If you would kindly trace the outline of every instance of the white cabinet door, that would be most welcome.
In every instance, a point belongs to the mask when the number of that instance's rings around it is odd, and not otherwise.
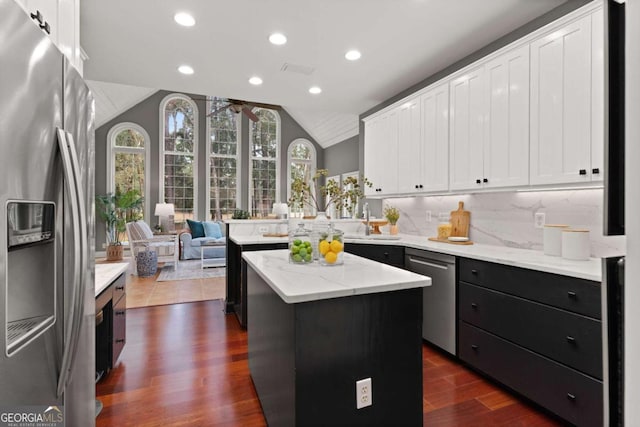
[[[605,129],[604,124],[604,11],[601,9],[591,15],[592,21],[592,92],[591,135],[591,168],[590,172],[592,181],[602,181],[604,178],[604,136]]]
[[[57,28],[57,33],[58,39],[57,43],[59,48],[66,57],[70,60],[72,64],[76,65],[78,60],[79,50],[75,48],[79,45],[79,0],[58,0],[58,6],[59,10]]]
[[[398,156],[397,152],[398,138],[398,110],[393,110],[370,120],[365,123],[365,169],[364,173],[368,180],[373,184],[372,188],[365,188],[365,194],[371,196],[379,196],[397,193],[398,185]]]
[[[420,191],[444,191],[448,190],[449,172],[449,84],[442,84],[423,94],[420,99],[422,122],[422,141],[421,162],[422,178]],[[401,162],[400,168],[404,167]]]
[[[590,180],[591,148],[591,17],[587,16],[531,43],[531,185],[584,182]]]
[[[486,64],[485,69],[487,84],[487,122],[485,126],[484,151],[484,165],[483,184],[484,188],[493,187],[505,187],[527,185],[529,181],[529,46],[527,45],[502,55]]]
[[[483,140],[486,105],[486,92],[484,70],[484,65],[453,80],[450,84],[450,157],[449,173],[451,190],[460,190],[481,188],[483,175]]]
[[[416,97],[404,103],[398,110],[398,147],[397,151],[398,165],[398,193],[413,193],[422,191],[420,187],[422,180],[422,169],[421,154],[422,150],[421,143],[421,115],[419,98]]]
[[[373,183],[373,188],[365,187],[365,195],[369,196],[378,195],[377,186],[380,179],[377,174],[381,173],[381,168],[377,164],[379,152],[376,147],[382,139],[382,123],[380,117],[376,117],[365,122],[364,129],[364,174],[369,181]]]

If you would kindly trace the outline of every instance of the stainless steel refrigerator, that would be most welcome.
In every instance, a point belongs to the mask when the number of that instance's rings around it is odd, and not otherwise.
[[[59,413],[66,426],[88,427],[95,425],[95,369],[94,220],[94,156],[93,99],[83,80],[55,46],[14,0],[0,0],[0,346],[0,413],[5,414],[20,408],[37,411],[38,405]]]

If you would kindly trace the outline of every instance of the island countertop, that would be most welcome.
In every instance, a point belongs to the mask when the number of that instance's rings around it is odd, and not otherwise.
[[[103,291],[116,279],[124,272],[126,272],[129,266],[129,262],[120,262],[122,263],[117,263],[95,264],[95,295],[96,297]]]
[[[344,265],[323,266],[318,263],[304,264],[294,264],[288,262],[289,250],[269,250],[263,251],[243,252],[243,258],[271,287],[287,304],[366,294],[384,292],[430,286],[431,278],[360,257],[349,253],[344,253]]]

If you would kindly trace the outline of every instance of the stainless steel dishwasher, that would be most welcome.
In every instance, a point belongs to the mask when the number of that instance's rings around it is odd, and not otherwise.
[[[405,265],[408,270],[420,274],[431,277],[432,285],[423,289],[423,324],[422,335],[424,339],[452,354],[456,355],[456,311],[455,256],[408,248],[405,251]]]

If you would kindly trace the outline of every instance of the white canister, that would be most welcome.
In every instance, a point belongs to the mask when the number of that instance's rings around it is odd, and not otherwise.
[[[544,224],[543,247],[544,255],[558,256],[562,256],[562,231],[569,228],[569,225],[559,224]]]
[[[590,256],[590,237],[589,230],[579,229],[564,229],[562,232],[562,257],[571,260],[588,260]]]

